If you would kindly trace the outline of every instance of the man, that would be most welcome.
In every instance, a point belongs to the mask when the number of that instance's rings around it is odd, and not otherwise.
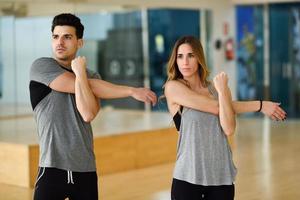
[[[39,58],[32,65],[30,73],[30,94],[31,102],[37,124],[40,150],[39,170],[35,186],[34,197],[35,200],[63,200],[68,197],[71,200],[94,200],[98,199],[98,191],[95,158],[93,150],[93,135],[90,123],[96,116],[100,109],[99,99],[104,98],[108,99],[113,98],[118,98],[131,96],[137,100],[149,103],[155,104],[157,100],[156,95],[148,89],[144,88],[136,88],[112,84],[101,80],[98,74],[93,73],[86,69],[86,61],[84,57],[76,57],[77,50],[83,46],[83,35],[84,27],[81,23],[79,18],[71,14],[61,14],[54,17],[52,24],[52,42],[53,58]]]

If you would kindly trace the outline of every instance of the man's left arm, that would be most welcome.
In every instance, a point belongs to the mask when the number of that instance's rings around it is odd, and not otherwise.
[[[81,115],[84,120],[84,121],[89,122],[93,120],[96,116],[100,109],[100,102],[98,98],[96,98],[90,86],[87,75],[86,70],[86,61],[85,57],[81,57],[79,56],[72,61],[71,66],[74,73],[76,77],[75,78],[75,94],[76,106]]]

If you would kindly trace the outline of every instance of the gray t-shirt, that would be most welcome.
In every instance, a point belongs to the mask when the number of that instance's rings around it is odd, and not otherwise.
[[[176,179],[186,181],[193,184],[208,186],[209,185],[230,185],[234,182],[237,171],[233,163],[231,150],[227,140],[227,138],[222,129],[220,123],[218,116],[208,113],[185,107],[184,107],[182,111],[177,153],[177,157],[173,177]],[[217,93],[213,89],[211,85],[208,86],[210,91],[217,99]]]
[[[80,172],[96,171],[95,156],[93,150],[93,136],[91,124],[84,121],[81,116],[76,107],[75,96],[74,94],[59,92],[51,89],[49,85],[56,77],[69,70],[59,65],[57,61],[52,58],[38,58],[32,65],[30,72],[30,96],[35,118],[37,125],[37,129],[40,148],[40,152],[39,167],[53,167],[65,170]],[[100,75],[87,70],[88,77],[100,79]]]

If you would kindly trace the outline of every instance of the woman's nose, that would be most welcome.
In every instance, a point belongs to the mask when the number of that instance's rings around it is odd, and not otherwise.
[[[184,64],[188,64],[189,62],[189,60],[187,56],[185,57],[184,58]]]

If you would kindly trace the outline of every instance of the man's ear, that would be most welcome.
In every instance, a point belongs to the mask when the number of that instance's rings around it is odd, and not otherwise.
[[[84,44],[84,43],[83,39],[78,39],[78,49],[82,48]]]

